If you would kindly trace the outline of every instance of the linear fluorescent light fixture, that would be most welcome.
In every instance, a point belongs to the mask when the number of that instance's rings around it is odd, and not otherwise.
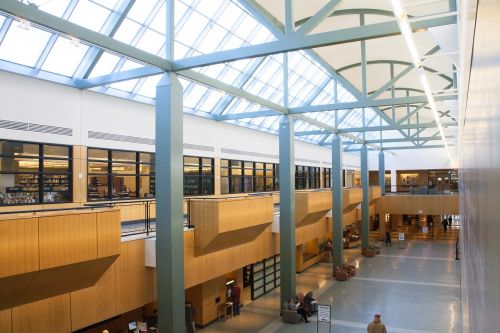
[[[424,68],[422,66],[422,62],[416,46],[416,44],[413,38],[413,33],[406,13],[400,1],[401,0],[391,0],[394,15],[397,19],[400,30],[404,38],[412,58],[413,63],[418,72],[418,74],[430,107],[432,111],[434,119],[436,123],[450,161],[451,161],[451,157],[444,133],[435,102],[433,97],[431,88],[427,79]]]

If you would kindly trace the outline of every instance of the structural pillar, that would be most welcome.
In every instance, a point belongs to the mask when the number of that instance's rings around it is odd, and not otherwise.
[[[386,192],[385,187],[385,157],[383,152],[382,149],[379,153],[379,184],[381,188],[381,194],[384,195],[385,195]]]
[[[368,151],[367,147],[364,143],[361,152],[361,178],[363,198],[362,204],[362,212],[361,235],[361,244],[362,248],[369,245],[369,188],[368,165]]]
[[[343,199],[342,178],[343,174],[342,169],[342,142],[340,136],[337,134],[333,134],[332,147],[332,164],[331,173],[332,202],[333,204],[332,215],[333,247],[333,275],[336,267],[343,267]]]
[[[280,123],[279,134],[279,172],[280,194],[280,251],[281,261],[280,267],[281,278],[280,291],[282,304],[290,298],[294,299],[296,295],[296,271],[295,262],[296,258],[295,237],[295,177],[294,154],[294,120],[288,115],[284,115]]]
[[[156,217],[157,221],[156,234],[157,286],[158,318],[159,332],[185,332],[184,289],[184,241],[183,218],[183,130],[183,90],[176,74],[168,72],[163,75],[156,89],[156,179]]]

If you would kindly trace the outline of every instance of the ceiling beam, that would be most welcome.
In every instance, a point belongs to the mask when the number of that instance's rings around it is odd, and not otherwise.
[[[76,79],[75,82],[77,88],[84,89],[88,89],[100,86],[128,80],[140,78],[155,75],[160,74],[164,72],[164,70],[154,67],[142,67],[125,71],[112,73],[110,74],[92,78],[88,79]]]
[[[337,103],[321,105],[308,106],[289,108],[290,114],[296,114],[312,112],[330,111],[374,107],[396,105],[401,105],[421,103],[427,102],[427,97],[423,95],[421,96],[412,96],[382,99],[375,100],[367,99],[361,99],[355,102]],[[449,94],[447,95],[438,95],[434,96],[435,101],[456,100],[458,95],[454,94]]]
[[[446,147],[443,145],[430,145],[426,146],[414,145],[413,146],[409,146],[391,147],[384,147],[380,150],[384,151],[403,150],[423,149],[444,148]],[[347,149],[344,149],[344,151],[349,152],[358,152],[362,149],[360,148],[351,148]],[[453,144],[448,144],[448,146],[453,146]]]
[[[218,120],[222,121],[227,120],[232,120],[245,119],[262,117],[273,116],[278,116],[282,114],[277,111],[273,110],[259,110],[261,111],[244,112],[240,113],[228,114],[219,115]]]
[[[302,35],[306,35],[308,34],[334,12],[337,7],[342,0],[331,0],[321,8],[315,15],[311,17],[302,25],[297,29],[297,33]]]
[[[293,51],[340,44],[391,36],[400,35],[399,27],[396,21],[393,21],[337,30],[309,35],[305,35],[292,34],[278,40],[257,45],[242,47],[236,49],[228,50],[177,60],[172,63],[172,70],[177,71],[251,58]],[[413,30],[417,30],[426,29],[432,27],[454,24],[457,20],[457,16],[456,12],[442,14],[438,17],[431,17],[411,22],[411,26]]]
[[[402,137],[400,138],[380,139],[372,139],[366,140],[363,142],[368,143],[389,143],[408,142],[412,142],[417,141],[417,139],[415,138],[410,138]],[[429,137],[422,137],[418,139],[418,140],[423,141],[436,141],[441,140],[443,139],[439,136],[433,136]],[[356,142],[342,142],[345,144],[356,144]],[[445,138],[453,138],[453,136],[448,136]]]
[[[433,128],[438,127],[434,121],[430,123],[404,124],[399,125],[383,126],[364,127],[348,128],[339,128],[337,133],[368,132],[383,131],[394,130],[412,129],[429,128]],[[454,122],[449,123],[442,123],[443,128],[458,126],[458,123]]]
[[[53,31],[69,36],[77,38],[80,40],[99,47],[125,56],[156,67],[167,70],[171,69],[170,63],[165,59],[114,39],[110,37],[83,27],[42,11],[35,7],[27,5],[19,1],[11,0],[2,0],[0,3],[0,11],[16,17],[22,18],[34,24]]]

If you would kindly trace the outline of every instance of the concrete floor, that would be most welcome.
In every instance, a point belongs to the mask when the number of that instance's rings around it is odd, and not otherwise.
[[[376,313],[380,313],[390,333],[461,333],[461,325],[459,260],[455,262],[454,243],[413,241],[407,243],[405,249],[399,249],[396,241],[391,249],[382,247],[381,255],[371,258],[359,258],[359,249],[345,250],[345,259],[359,266],[356,276],[345,282],[337,282],[331,278],[332,264],[322,262],[297,276],[297,290],[305,293],[312,289],[319,303],[332,305],[332,320],[331,333],[357,333],[366,332],[366,327]],[[240,316],[212,324],[198,332],[204,333],[229,332],[245,333],[328,332],[328,324],[321,323],[318,332],[316,317],[311,317],[311,323],[283,324],[279,316],[279,288],[242,308]]]

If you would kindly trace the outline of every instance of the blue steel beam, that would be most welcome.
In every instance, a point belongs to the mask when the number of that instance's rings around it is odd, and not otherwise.
[[[431,128],[437,127],[436,122],[430,122],[431,123],[407,124],[396,125],[382,126],[363,127],[349,128],[341,128],[336,131],[339,133],[365,132],[379,131],[408,129]],[[454,126],[458,126],[458,122],[451,122],[447,123],[442,123],[443,128]]]
[[[283,114],[279,112],[274,110],[259,110],[261,111],[246,112],[230,114],[225,114],[218,117],[218,120],[224,121],[226,120],[230,120],[245,119],[262,117],[273,116],[277,116]]]
[[[383,151],[403,150],[424,149],[446,148],[445,147],[444,145],[428,145],[424,146],[420,145],[413,145],[411,146],[407,146],[387,147],[383,147]],[[360,152],[362,148],[351,148],[349,149],[344,149],[345,152]],[[448,143],[448,146],[455,146],[454,144]],[[372,149],[370,150],[374,150],[376,149]]]
[[[305,36],[296,34],[289,35],[277,41],[269,42],[257,45],[248,46],[235,49],[216,52],[209,54],[182,59],[174,61],[172,65],[172,70],[178,71],[239,60],[293,51],[340,44],[385,37],[400,35],[400,31],[397,22],[393,21],[367,25],[362,27],[358,27],[342,29],[330,32],[319,33]],[[433,17],[413,22],[411,22],[411,26],[414,31],[439,26],[454,24],[457,22],[456,13],[446,13],[439,17]]]
[[[311,17],[305,22],[297,29],[297,33],[303,35],[308,34],[334,12],[341,0],[331,0],[321,8],[315,15]]]
[[[164,70],[154,67],[142,67],[121,72],[116,72],[106,75],[92,78],[88,79],[75,79],[76,87],[83,89],[87,89],[95,87],[128,80],[160,74],[164,72]]]
[[[422,95],[423,96],[418,96],[400,97],[374,100],[368,99],[362,99],[355,102],[335,103],[331,104],[297,107],[289,108],[289,114],[295,114],[314,112],[331,111],[347,109],[354,109],[395,105],[402,105],[418,103],[423,103],[427,101],[427,97]],[[456,100],[457,98],[457,94],[449,94],[447,95],[435,95],[434,97],[435,101]]]
[[[379,185],[381,189],[381,194],[384,195],[385,195],[385,156],[383,151],[380,151],[379,154],[379,166],[378,175]]]

